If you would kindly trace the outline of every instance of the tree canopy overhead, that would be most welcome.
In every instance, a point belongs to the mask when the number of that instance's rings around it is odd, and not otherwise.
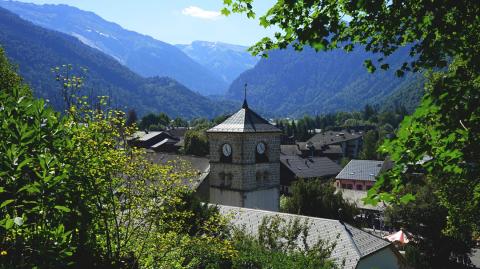
[[[352,50],[358,44],[364,45],[367,51],[381,54],[377,61],[381,68],[388,69],[389,65],[385,62],[384,57],[390,55],[401,46],[410,45],[411,62],[403,64],[398,71],[399,76],[405,71],[418,71],[422,68],[445,67],[450,58],[462,54],[468,57],[477,57],[479,45],[479,35],[478,31],[480,6],[478,1],[462,0],[422,0],[416,1],[356,0],[352,1],[346,0],[305,0],[301,1],[289,0],[278,0],[268,11],[259,18],[260,24],[265,27],[275,26],[281,29],[272,36],[263,38],[250,49],[254,54],[262,54],[269,50],[277,48],[285,48],[290,45],[300,50],[306,44],[318,50],[327,50],[341,47],[348,51]],[[224,0],[225,6],[222,12],[227,15],[231,12],[245,12],[250,17],[255,17],[253,6],[253,0]],[[366,66],[371,70],[375,70],[375,64],[366,59]]]

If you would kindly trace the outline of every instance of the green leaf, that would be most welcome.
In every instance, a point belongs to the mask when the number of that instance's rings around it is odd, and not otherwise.
[[[10,200],[7,200],[3,202],[2,203],[1,205],[0,203],[0,208],[2,208],[15,201],[12,199],[8,199]]]
[[[13,227],[14,223],[13,219],[7,219],[5,225],[5,227],[7,230]]]
[[[231,12],[227,8],[223,8],[222,10],[221,8],[221,14],[223,14],[225,16],[229,16]]]
[[[412,194],[410,193],[405,195],[400,198],[400,203],[402,204],[406,204],[410,202],[410,201],[414,201],[415,200],[415,196]]]
[[[70,212],[71,210],[68,208],[64,206],[60,206],[56,205],[58,206],[54,206],[54,208],[60,211],[66,212]]]

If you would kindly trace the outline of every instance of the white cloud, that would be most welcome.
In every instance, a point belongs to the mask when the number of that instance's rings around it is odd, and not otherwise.
[[[183,15],[190,16],[203,19],[208,19],[213,20],[217,19],[221,16],[221,12],[215,11],[205,10],[199,7],[195,6],[190,6],[188,7],[183,9],[182,12]]]

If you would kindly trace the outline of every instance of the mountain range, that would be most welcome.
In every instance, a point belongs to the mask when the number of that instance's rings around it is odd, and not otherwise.
[[[307,114],[317,114],[338,111],[347,111],[360,110],[367,104],[377,104],[381,107],[388,103],[390,107],[396,105],[404,105],[410,110],[414,109],[419,99],[418,88],[422,83],[422,74],[408,74],[401,78],[395,76],[394,72],[408,57],[408,48],[403,48],[388,57],[385,61],[389,63],[391,67],[389,71],[378,70],[371,75],[363,65],[364,60],[373,58],[372,54],[366,53],[360,46],[351,52],[346,52],[340,49],[324,52],[318,52],[308,47],[299,52],[290,47],[286,49],[269,52],[268,58],[264,58],[252,69],[246,71],[234,80],[226,94],[226,98],[239,100],[244,95],[244,84],[248,83],[248,102],[262,113],[272,116],[289,116],[298,117]],[[401,91],[403,94],[394,94]]]
[[[259,58],[253,56],[247,51],[248,47],[219,42],[195,41],[187,45],[175,45],[190,57],[207,68],[212,72],[220,76],[223,80],[225,82],[229,84],[243,72],[254,67],[257,62],[258,62]]]
[[[47,98],[54,107],[60,108],[63,101],[59,95],[60,87],[51,70],[54,67],[60,67],[65,64],[71,64],[74,68],[69,74],[82,75],[80,68],[87,68],[85,83],[81,95],[110,95],[112,106],[125,110],[134,109],[141,115],[150,112],[165,112],[172,117],[181,116],[187,118],[202,116],[211,118],[228,110],[228,106],[219,102],[215,102],[197,93],[193,92],[175,80],[167,77],[159,77],[145,78],[133,72],[113,58],[81,42],[75,37],[55,31],[45,29],[24,20],[7,10],[0,7],[0,43],[10,61],[18,66],[18,70],[27,83],[31,85],[36,96]]]
[[[135,72],[145,77],[158,76],[168,76],[178,81],[191,89],[204,95],[223,94],[229,85],[228,81],[197,62],[188,56],[179,48],[146,35],[124,29],[117,24],[105,20],[94,13],[85,11],[66,5],[39,5],[14,1],[0,1],[0,6],[13,12],[22,18],[42,27],[58,31],[75,37],[86,45],[97,49],[112,57]]]
[[[401,105],[413,112],[422,95],[423,78],[422,74],[408,74],[402,78],[394,76],[394,70],[409,57],[407,48],[401,49],[386,59],[392,69],[388,71],[379,70],[371,75],[362,64],[365,59],[374,58],[360,47],[349,53],[342,50],[318,52],[306,47],[301,53],[290,48],[268,52],[270,57],[260,59],[245,52],[248,47],[218,42],[195,41],[190,44],[172,45],[135,32],[129,31],[92,13],[64,5],[39,5],[0,0],[0,5],[39,26],[64,33],[64,35],[36,27],[37,30],[47,32],[50,39],[42,38],[35,40],[20,30],[8,29],[8,25],[3,26],[10,36],[3,35],[0,39],[8,48],[6,53],[20,65],[21,70],[40,96],[49,96],[51,74],[47,71],[53,66],[66,63],[82,63],[90,69],[88,80],[92,88],[103,89],[104,94],[115,93],[114,97],[122,107],[137,108],[137,112],[163,111],[173,115],[184,115],[188,117],[205,116],[210,117],[237,108],[231,104],[242,100],[244,84],[248,82],[248,101],[251,107],[269,117],[286,116],[290,117],[339,111],[361,110],[366,104],[373,104],[385,109]],[[33,57],[25,57],[24,53],[30,54],[29,49],[38,53]],[[90,46],[89,54],[79,53],[77,46],[86,51]],[[25,51],[17,53],[16,41]],[[150,76],[167,76],[172,78],[146,78]],[[61,44],[61,53],[56,49]]]

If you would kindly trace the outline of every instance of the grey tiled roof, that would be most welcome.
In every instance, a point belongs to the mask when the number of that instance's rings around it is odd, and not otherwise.
[[[282,145],[280,146],[281,150],[281,153],[287,155],[301,155],[301,151],[299,150],[298,145],[294,144],[296,145]]]
[[[351,133],[347,131],[338,132],[332,131],[328,131],[314,135],[311,139],[307,140],[313,142],[316,147],[318,147],[318,145],[326,145],[338,143],[345,141],[361,138],[363,134],[359,133]]]
[[[383,165],[385,161],[363,160],[351,160],[342,170],[336,177],[336,179],[344,179],[359,180],[372,181],[376,181],[376,178],[382,170]]]
[[[208,130],[207,132],[234,132],[238,133],[255,132],[282,132],[278,128],[274,126],[257,114],[252,110],[247,107],[241,109],[237,112],[218,125]]]
[[[166,138],[161,141],[157,143],[150,147],[154,149],[161,146],[165,144],[176,144],[179,140],[167,138]]]
[[[341,167],[336,163],[326,157],[303,158],[296,155],[288,155],[280,154],[280,162],[299,178],[309,178],[331,176],[337,175],[341,171]]]
[[[210,171],[210,164],[208,158],[192,156],[188,155],[180,155],[171,153],[149,152],[147,156],[149,160],[157,164],[164,165],[169,163],[184,162],[189,166],[196,172],[196,176],[191,179],[183,179],[183,183],[188,186],[195,190],[208,175]]]
[[[347,224],[343,224],[337,220],[319,218],[297,215],[268,211],[220,205],[218,205],[221,214],[231,217],[231,222],[234,226],[245,229],[247,233],[256,234],[263,218],[266,217],[278,216],[288,221],[298,217],[301,222],[308,221],[310,228],[307,243],[311,245],[320,239],[331,244],[335,244],[331,257],[341,268],[350,269],[356,268],[358,261],[363,257],[380,250],[390,245],[389,242]]]

